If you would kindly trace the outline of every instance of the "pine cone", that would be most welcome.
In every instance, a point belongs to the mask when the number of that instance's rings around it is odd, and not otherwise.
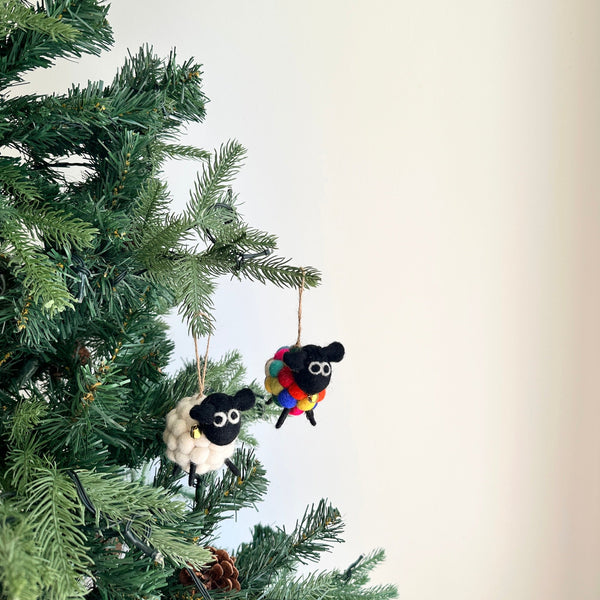
[[[91,355],[90,351],[84,346],[78,343],[74,355],[74,357],[78,359],[81,365],[86,365],[89,363]]]
[[[231,557],[225,550],[216,549],[213,547],[206,548],[213,553],[214,561],[208,566],[201,571],[193,570],[195,574],[205,586],[208,590],[221,589],[227,591],[234,589],[240,591],[241,587],[238,580],[239,572],[235,565],[235,557]],[[179,581],[184,585],[193,585],[193,581],[185,568],[180,572]]]

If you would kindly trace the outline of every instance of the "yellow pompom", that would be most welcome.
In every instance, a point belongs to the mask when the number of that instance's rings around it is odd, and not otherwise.
[[[316,402],[311,399],[315,396],[311,396],[298,401],[297,404],[297,408],[302,411],[306,411],[310,410],[315,407]]]
[[[269,376],[265,380],[265,389],[271,394],[276,396],[284,389],[283,387],[277,378]]]

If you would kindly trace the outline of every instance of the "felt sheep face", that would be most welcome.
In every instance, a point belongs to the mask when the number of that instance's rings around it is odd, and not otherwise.
[[[338,342],[333,342],[325,347],[310,345],[303,346],[301,350],[288,352],[283,356],[283,361],[292,371],[295,382],[308,395],[319,393],[327,387],[330,381],[332,371],[331,362],[340,362],[344,356],[344,346]]]
[[[201,403],[192,407],[189,412],[190,417],[198,422],[200,429],[209,441],[220,446],[224,446],[234,441],[240,432],[241,426],[241,412],[251,409],[255,403],[254,393],[249,389],[242,389],[233,396],[221,393],[214,393],[205,398]]]

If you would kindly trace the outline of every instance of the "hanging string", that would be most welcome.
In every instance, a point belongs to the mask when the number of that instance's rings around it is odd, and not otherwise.
[[[196,363],[198,380],[198,393],[202,395],[204,391],[208,357],[211,334],[209,333],[207,337],[207,342],[203,365],[203,368],[201,369],[197,338],[195,333],[193,333],[193,337],[195,350]],[[208,319],[210,316],[203,312],[198,312],[195,316],[202,316]]]
[[[204,391],[208,357],[211,336],[209,332],[207,339],[206,349],[203,363],[203,367],[201,369],[197,338],[195,334],[193,334],[194,343],[195,349],[196,363],[198,379],[198,393],[202,395]]]
[[[202,394],[204,391],[206,375],[208,358],[209,346],[211,337],[209,332],[207,339],[206,351],[205,352],[203,367],[202,378],[200,384],[200,393]]]
[[[298,332],[297,339],[295,344],[296,348],[301,346],[301,331],[302,309],[302,296],[305,283],[305,270],[302,266],[301,270],[302,272],[302,279],[301,284],[299,288],[299,292],[298,315]]]

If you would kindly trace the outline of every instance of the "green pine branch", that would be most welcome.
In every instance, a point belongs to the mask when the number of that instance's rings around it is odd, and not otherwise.
[[[148,179],[142,186],[139,191],[134,205],[132,208],[132,236],[134,240],[140,248],[139,252],[144,253],[141,248],[145,246],[144,240],[146,235],[146,229],[159,226],[166,221],[169,215],[169,207],[170,201],[167,184],[154,177]],[[151,252],[146,251],[147,255],[152,256]]]
[[[80,250],[90,246],[95,237],[99,233],[98,229],[76,217],[62,211],[36,207],[36,209],[30,208],[21,209],[19,213],[27,227],[36,236],[41,239],[51,240],[66,250],[73,248]]]
[[[315,287],[320,283],[321,277],[319,272],[314,268],[309,266],[301,268],[289,265],[289,260],[283,258],[271,256],[266,257],[260,257],[254,260],[245,261],[239,266],[238,274],[250,280],[257,281],[261,283],[271,282],[280,287],[294,287],[299,288],[304,280],[305,288]]]
[[[91,576],[91,561],[87,555],[86,540],[81,528],[82,522],[82,512],[78,497],[70,479],[51,465],[37,469],[33,481],[28,485],[25,496],[15,505],[27,514],[31,524],[37,552],[50,567],[44,574],[45,597],[55,600],[61,600],[65,598],[83,598],[87,592],[82,582],[85,577]]]
[[[252,542],[241,545],[234,554],[237,558],[236,564],[240,572],[240,582],[249,595],[267,590],[276,580],[278,576],[283,576],[296,570],[298,563],[305,563],[317,561],[321,553],[331,549],[332,544],[342,542],[340,535],[343,527],[338,510],[332,506],[325,500],[322,500],[315,506],[307,507],[304,515],[296,524],[294,531],[288,534],[284,528],[274,528],[262,525],[255,525]]]
[[[0,6],[0,40],[5,38],[18,29],[29,31],[48,36],[55,42],[74,42],[79,34],[79,31],[67,23],[58,18],[53,17],[41,12],[35,12],[33,8],[20,0],[5,0]]]
[[[321,572],[323,573],[310,573],[300,576],[296,576],[287,574],[277,579],[274,584],[270,586],[264,596],[265,600],[329,600],[335,592],[337,582],[334,575],[330,573]]]
[[[212,297],[216,286],[203,270],[202,256],[187,255],[177,262],[174,274],[177,281],[179,293],[177,299],[180,307],[179,312],[187,322],[191,335],[203,336],[214,332],[214,325],[211,313],[214,308]]]
[[[159,162],[161,163],[166,159],[183,159],[205,161],[209,161],[213,155],[211,152],[187,145],[162,143],[158,142],[154,147],[154,151]]]
[[[184,567],[188,562],[198,569],[210,559],[210,553],[182,535],[181,523],[185,521],[186,513],[186,504],[173,498],[172,493],[164,489],[145,485],[140,481],[126,482],[120,474],[91,472],[82,470],[77,473],[87,495],[96,509],[95,522],[98,528],[116,528],[123,529],[127,526],[142,540],[147,539],[153,549],[158,551],[175,566]]]
[[[397,589],[391,585],[384,585],[365,587],[368,579],[363,583],[359,584],[352,580],[345,581],[337,570],[305,574],[300,576],[286,575],[276,580],[264,596],[265,600],[390,600],[398,596]]]
[[[29,320],[29,306],[32,302],[41,304],[50,315],[73,307],[73,299],[56,265],[52,263],[41,247],[34,243],[31,235],[20,220],[17,212],[2,201],[0,196],[0,218],[0,236],[0,254],[4,255],[13,271],[14,276],[19,278],[24,289],[25,302],[17,326],[19,330],[25,329]]]
[[[2,485],[3,490],[14,492],[19,496],[23,496],[30,484],[35,478],[40,469],[44,469],[45,463],[41,454],[42,445],[34,434],[27,438],[15,442],[6,455],[6,464],[7,468]]]
[[[19,202],[24,202],[32,204],[38,204],[41,197],[41,193],[30,177],[25,166],[21,164],[15,159],[4,157],[0,157],[0,191],[7,199],[10,198]]]
[[[148,270],[151,276],[165,276],[170,277],[176,260],[184,255],[185,249],[180,245],[189,238],[189,228],[186,222],[179,217],[168,215],[162,223],[154,223],[146,221],[139,240],[139,245],[134,252],[136,258],[143,267]]]
[[[199,485],[194,492],[194,506],[193,511],[187,518],[187,522],[194,525],[197,529],[197,535],[202,543],[207,543],[216,536],[217,529],[223,521],[234,517],[235,513],[243,508],[256,508],[257,503],[263,498],[267,490],[268,482],[264,468],[257,459],[253,450],[248,448],[238,448],[231,459],[240,471],[239,477],[232,474],[230,470],[225,469],[221,472],[209,472],[203,476]]]
[[[221,146],[219,150],[215,150],[212,160],[208,159],[203,169],[202,174],[198,176],[186,208],[186,213],[192,218],[197,229],[205,229],[207,224],[215,225],[214,220],[211,224],[211,217],[210,212],[214,210],[214,205],[223,199],[231,182],[239,170],[246,153],[245,148],[238,142],[233,140]]]
[[[385,553],[383,549],[377,549],[364,556],[362,556],[344,572],[333,572],[333,575],[337,582],[334,595],[323,597],[333,600],[362,600],[363,598],[367,600],[386,600],[398,597],[398,592],[396,587],[392,585],[381,585],[369,586],[370,575],[373,570],[385,560]]]
[[[126,88],[130,90],[129,98],[132,102],[141,103],[153,98],[152,113],[156,108],[156,115],[161,121],[163,128],[171,131],[183,121],[202,121],[205,114],[204,106],[207,100],[200,87],[202,73],[199,65],[190,59],[179,65],[174,50],[166,61],[155,55],[151,47],[146,46],[140,49],[136,55],[130,54],[122,67],[116,75],[109,89],[109,93],[121,89]]]
[[[307,507],[303,516],[296,524],[295,529],[289,537],[293,553],[301,563],[316,562],[323,551],[330,551],[333,544],[343,541],[340,537],[343,527],[339,511],[325,500],[323,499],[315,506]]]
[[[107,537],[94,537],[90,542],[91,550],[90,554],[94,557],[94,574],[95,588],[87,598],[93,599],[112,600],[139,600],[162,597],[162,593],[174,575],[175,569],[167,565],[163,566],[156,565],[151,558],[135,548],[125,551],[123,544],[117,536]]]
[[[3,7],[6,12],[0,14],[6,18],[6,22],[2,19],[7,34],[0,39],[0,88],[22,81],[25,72],[38,67],[48,67],[59,57],[79,57],[84,53],[97,54],[102,50],[108,48],[112,42],[112,32],[106,20],[107,6],[96,0],[81,0],[75,4],[67,0],[47,0],[44,4],[32,8],[27,2],[21,1],[21,8],[14,2],[4,3]],[[29,15],[25,14],[24,7],[29,11]]]
[[[41,591],[44,586],[44,577],[48,568],[48,563],[40,554],[37,549],[34,525],[30,520],[26,518],[7,501],[2,501],[0,505],[0,589],[3,597],[24,600],[36,600],[40,597]]]
[[[32,433],[48,413],[49,409],[48,404],[41,399],[29,398],[28,399],[19,401],[11,415],[10,422],[10,429],[7,434],[10,442],[20,448],[25,446],[32,437]]]

